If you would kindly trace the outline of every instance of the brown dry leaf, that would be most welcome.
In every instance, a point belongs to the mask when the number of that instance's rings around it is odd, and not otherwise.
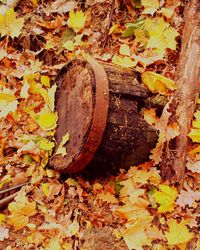
[[[9,229],[5,228],[4,226],[0,225],[0,241],[3,241],[9,238]]]
[[[184,191],[186,190],[181,190],[177,200],[176,203],[179,206],[185,208],[187,206],[195,208],[197,207],[197,203],[200,199],[200,192],[191,190]]]

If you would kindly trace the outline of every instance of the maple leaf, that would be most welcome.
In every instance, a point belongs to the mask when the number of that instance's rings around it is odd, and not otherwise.
[[[159,189],[162,191],[156,191],[153,195],[156,201],[156,202],[160,204],[160,207],[158,208],[158,212],[162,213],[171,212],[174,210],[175,202],[176,199],[178,195],[178,193],[175,187],[171,187],[167,185],[159,185]]]
[[[137,62],[133,61],[130,57],[124,56],[126,57],[122,57],[115,55],[114,55],[112,59],[112,63],[113,63],[122,67],[129,68],[136,66]]]
[[[69,140],[70,138],[69,133],[66,133],[62,138],[62,140],[59,145],[57,150],[56,151],[55,155],[61,154],[63,158],[65,155],[66,157],[67,152],[65,147],[64,146]]]
[[[147,120],[147,123],[151,125],[155,125],[158,121],[158,116],[157,118],[155,109],[151,108],[149,109],[145,109],[143,115],[146,122]]]
[[[151,19],[147,18],[145,22],[145,29],[148,31],[149,35],[149,40],[147,46],[147,48],[153,48],[158,54],[159,55],[163,56],[165,54],[165,50],[168,48],[174,50],[176,49],[176,45],[177,43],[175,39],[179,34],[173,27],[171,27],[169,23],[165,22],[163,18]]]
[[[194,236],[194,234],[189,232],[189,231],[185,224],[187,223],[183,220],[179,223],[175,222],[177,221],[171,218],[168,224],[169,226],[169,232],[165,232],[165,235],[167,239],[169,245],[176,245],[186,243],[191,240]]]
[[[144,9],[143,13],[145,14],[149,14],[153,15],[157,10],[160,6],[159,1],[157,0],[141,0],[141,5],[145,6],[144,7]]]
[[[49,131],[55,129],[57,125],[58,117],[57,113],[52,112],[45,108],[44,108],[39,112],[41,113],[37,114],[32,113],[32,117],[44,131]]]
[[[131,167],[128,172],[128,174],[137,185],[139,184],[140,186],[148,183],[149,182],[153,184],[159,184],[161,182],[161,178],[158,172],[155,168],[151,168],[150,170],[137,169],[136,167]]]
[[[176,85],[174,81],[166,77],[154,72],[148,71],[147,71],[142,74],[142,79],[143,83],[147,86],[152,93],[168,94],[168,90],[174,90],[176,89]]]
[[[200,143],[200,129],[198,129],[192,128],[190,133],[188,135],[192,140],[194,142]]]
[[[4,240],[9,238],[9,229],[6,228],[0,225],[0,241],[4,241]]]
[[[18,102],[16,97],[12,92],[11,90],[5,88],[1,91],[0,92],[0,119],[7,116],[10,112],[15,112],[17,110]]]
[[[19,230],[26,226],[29,222],[29,217],[33,216],[36,212],[36,203],[34,202],[29,202],[24,189],[22,189],[16,197],[14,202],[11,202],[8,207],[9,212],[10,210],[11,215],[8,216],[8,221],[7,219],[8,224],[9,224],[13,226],[15,230]]]
[[[48,197],[50,193],[50,186],[49,185],[51,184],[47,183],[43,183],[41,184],[42,190],[46,197],[47,196]]]
[[[59,242],[59,239],[56,237],[52,238],[51,238],[46,248],[48,250],[62,250],[62,248]]]
[[[185,208],[188,205],[190,207],[196,208],[197,207],[197,203],[196,201],[200,200],[200,194],[199,192],[191,191],[193,190],[184,191],[186,190],[181,190],[177,200],[176,203],[178,205],[181,207]]]
[[[130,250],[134,249],[137,250],[142,250],[143,248],[143,246],[151,246],[151,243],[152,239],[148,237],[145,231],[147,225],[151,222],[152,218],[140,218],[142,219],[138,220],[132,224],[126,224],[127,228],[122,234],[123,238],[127,245]]]
[[[103,201],[103,202],[112,203],[118,203],[118,201],[116,197],[112,194],[108,192],[103,192],[97,195],[97,199],[99,199]]]
[[[115,212],[118,216],[119,215],[124,218],[130,223],[138,220],[144,218],[149,217],[150,215],[146,208],[147,207],[149,203],[147,204],[143,204],[141,203],[135,204],[128,203],[124,205],[119,207]]]
[[[46,87],[50,87],[50,80],[48,76],[41,76],[41,83]]]
[[[79,32],[80,31],[84,28],[87,17],[82,11],[82,10],[75,12],[73,10],[69,12],[69,18],[67,23],[69,27],[73,29],[75,32]]]
[[[23,27],[24,23],[24,19],[22,18],[16,18],[16,13],[15,13],[13,8],[9,8],[11,9],[8,9],[5,15],[1,15],[0,13],[0,31],[1,37],[7,35],[11,36],[11,38],[17,37],[20,35],[22,27]]]

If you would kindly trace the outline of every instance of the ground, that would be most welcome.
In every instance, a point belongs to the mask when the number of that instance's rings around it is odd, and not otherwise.
[[[184,23],[183,16],[186,2],[182,1],[160,0],[111,1],[107,0],[83,1],[46,1],[42,0],[8,1],[1,0],[0,13],[0,139],[0,189],[26,183],[11,203],[2,207],[0,215],[0,248],[8,250],[13,249],[48,249],[55,250],[134,249],[138,250],[145,249],[161,250],[170,249],[200,249],[200,242],[198,238],[199,214],[199,181],[200,151],[199,126],[200,114],[199,108],[200,100],[198,99],[190,135],[190,145],[188,151],[185,177],[182,189],[161,178],[160,171],[163,157],[161,143],[170,143],[179,133],[179,128],[175,120],[167,128],[166,141],[159,140],[156,147],[151,153],[149,161],[137,166],[130,166],[129,170],[120,170],[113,176],[108,175],[98,178],[82,174],[70,175],[62,175],[48,166],[48,160],[53,153],[66,155],[65,146],[69,138],[67,134],[57,152],[53,151],[56,144],[54,136],[58,118],[54,105],[56,88],[55,78],[61,68],[70,60],[76,57],[84,57],[89,54],[98,60],[114,64],[137,71],[140,76],[140,80],[153,94],[168,100],[176,88],[175,75],[179,57]],[[152,107],[142,111],[146,121],[160,131],[160,138],[162,138],[160,116]]]

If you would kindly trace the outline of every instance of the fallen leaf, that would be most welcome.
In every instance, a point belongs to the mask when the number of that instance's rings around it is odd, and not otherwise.
[[[41,80],[40,78],[42,84],[46,87],[50,87],[50,80],[48,76],[43,76],[45,75],[41,76]]]
[[[189,231],[185,224],[185,221],[183,220],[179,223],[175,222],[177,221],[171,218],[168,224],[169,226],[169,231],[164,233],[167,239],[169,245],[174,245],[186,243],[191,240],[194,236],[194,234],[189,232]]]
[[[31,86],[27,83],[29,82],[25,82],[25,83],[22,87],[20,92],[20,96],[25,99],[29,97],[29,95],[28,91],[30,87]]]
[[[112,59],[112,63],[113,63],[122,67],[129,68],[136,66],[137,63],[134,61],[129,57],[125,56],[126,57],[122,57],[115,55],[114,55]]]
[[[158,209],[158,212],[161,213],[172,212],[174,210],[175,202],[178,196],[178,193],[175,187],[171,187],[167,185],[159,185],[159,187],[160,191],[156,191],[154,194],[154,197],[156,201],[160,206]]]
[[[13,226],[15,230],[19,230],[25,227],[29,222],[29,217],[33,216],[36,212],[36,203],[34,202],[29,202],[24,189],[21,189],[19,193],[15,199],[15,201],[11,202],[8,207],[9,212],[10,210],[10,215],[8,216],[7,223]]]
[[[3,241],[9,238],[9,229],[6,228],[0,225],[0,241]]]
[[[59,239],[56,237],[52,238],[51,238],[46,248],[48,250],[62,250],[62,248],[59,242]]]
[[[57,113],[54,113],[45,109],[43,109],[39,114],[35,114],[35,119],[39,126],[45,131],[49,131],[55,129],[57,125],[58,117]]]
[[[179,34],[175,28],[171,27],[169,23],[165,22],[163,18],[157,18],[153,19],[147,18],[145,21],[145,29],[148,31],[149,35],[149,39],[147,44],[147,48],[150,48],[155,49],[158,55],[164,56],[166,49],[168,48],[172,50],[176,50],[176,44],[177,46],[176,38]]]
[[[141,219],[132,224],[127,224],[127,229],[122,233],[124,241],[125,241],[128,247],[128,249],[132,250],[133,249],[138,250],[142,250],[143,248],[143,246],[151,246],[151,243],[152,239],[148,237],[145,231],[146,227],[151,220],[147,219],[147,221],[144,220],[146,219]]]
[[[118,203],[118,201],[116,197],[112,194],[108,192],[103,192],[97,195],[97,199],[99,199],[103,201],[103,202],[112,203]]]
[[[177,200],[176,203],[179,206],[185,208],[187,206],[195,208],[197,207],[197,201],[199,201],[200,199],[200,192],[196,191],[196,192],[192,190],[184,191],[186,190],[181,190]]]
[[[192,128],[190,133],[188,135],[192,140],[194,142],[200,143],[200,129],[198,129]]]
[[[73,29],[75,32],[79,32],[80,31],[84,28],[87,17],[82,11],[82,10],[75,12],[73,10],[69,12],[69,18],[67,23],[69,27]]]
[[[125,44],[122,44],[120,47],[119,52],[121,55],[130,56],[131,52],[130,54],[130,49],[129,45]]]
[[[158,0],[141,0],[141,5],[144,6],[144,10],[143,13],[145,14],[149,14],[153,15],[157,10],[160,6],[160,4]]]
[[[7,35],[11,36],[11,38],[17,37],[20,35],[22,27],[23,27],[24,23],[24,19],[22,18],[16,18],[16,13],[15,13],[13,8],[9,8],[11,9],[8,9],[5,15],[0,14],[0,31],[1,37]]]
[[[17,98],[16,97],[12,92],[12,91],[6,88],[3,88],[3,90],[0,90],[0,119],[5,117],[11,112],[15,112],[17,110],[18,102]]]
[[[59,145],[57,150],[56,151],[55,155],[61,154],[63,158],[65,155],[66,157],[67,152],[66,149],[67,148],[63,146],[69,141],[70,137],[69,133],[66,133],[62,138],[62,140]]]
[[[154,72],[148,71],[147,71],[142,74],[142,79],[143,83],[147,86],[152,93],[168,94],[169,91],[167,90],[171,90],[172,91],[176,89],[176,85],[174,81],[166,77],[161,75]]]
[[[42,190],[46,197],[47,196],[48,197],[50,193],[50,188],[49,183],[43,183],[41,184]]]

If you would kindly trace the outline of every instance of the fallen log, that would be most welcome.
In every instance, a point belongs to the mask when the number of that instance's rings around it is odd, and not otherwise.
[[[59,117],[58,126],[56,132],[56,139],[57,145],[55,153],[62,140],[62,138],[66,133],[70,133],[70,140],[65,146],[67,150],[67,155],[63,157],[61,154],[52,156],[49,163],[53,168],[70,173],[74,173],[82,170],[89,164],[98,169],[107,166],[110,168],[118,168],[132,165],[147,160],[151,150],[155,145],[157,141],[157,131],[145,121],[140,113],[141,108],[144,107],[145,101],[150,94],[148,90],[137,81],[136,73],[134,71],[120,68],[110,64],[100,63],[93,59],[85,60],[81,60],[75,59],[68,63],[60,72],[56,80],[58,87],[56,95],[56,108]]]
[[[166,120],[165,124],[162,125],[167,127],[167,124],[170,120],[177,121],[180,129],[180,133],[171,144],[166,144],[164,148],[163,161],[161,164],[161,174],[164,179],[170,179],[172,183],[177,183],[181,186],[183,186],[187,153],[189,144],[188,134],[190,131],[192,121],[197,99],[200,93],[200,4],[199,0],[192,0],[187,3],[184,18],[185,28],[184,26],[183,34],[181,51],[175,79],[178,87],[169,102],[164,109],[161,119]],[[169,116],[167,120],[165,116]],[[171,152],[168,154],[164,152]]]

